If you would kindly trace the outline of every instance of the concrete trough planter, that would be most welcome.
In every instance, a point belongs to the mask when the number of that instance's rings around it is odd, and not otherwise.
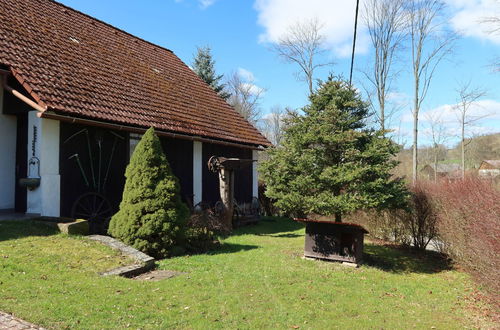
[[[51,227],[56,228],[61,232],[70,235],[89,235],[89,224],[87,220],[81,219],[64,218],[52,217],[38,217],[33,219],[37,223],[43,224]]]
[[[354,224],[329,221],[319,221],[310,219],[296,218],[295,221],[305,223],[306,227],[304,254],[305,258],[311,258],[338,261],[357,265],[362,264],[364,240],[364,234],[369,232],[361,226]]]

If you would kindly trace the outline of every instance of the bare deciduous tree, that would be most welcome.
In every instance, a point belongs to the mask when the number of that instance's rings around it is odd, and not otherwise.
[[[391,89],[391,84],[396,74],[392,71],[392,67],[397,51],[401,49],[401,44],[405,37],[406,33],[405,27],[407,23],[404,10],[404,0],[366,0],[364,4],[364,9],[362,15],[364,21],[367,26],[374,52],[372,67],[369,71],[365,72],[365,76],[375,89],[376,99],[378,106],[377,116],[382,130],[386,130],[386,120],[391,114],[386,112],[386,103],[387,95]]]
[[[227,90],[230,95],[227,102],[246,119],[255,126],[260,117],[260,104],[261,98],[265,90],[253,84],[253,82],[248,82],[243,80],[238,73],[234,72],[229,77],[226,83]]]
[[[263,132],[266,137],[276,146],[280,146],[283,133],[283,121],[285,114],[286,110],[282,107],[278,105],[271,108],[270,114],[268,114],[262,119],[263,123]]]
[[[478,21],[486,26],[486,32],[493,35],[500,35],[500,17],[498,16],[488,16],[490,17],[485,17]],[[500,73],[500,56],[496,56],[492,61],[491,65],[494,72],[496,72]],[[496,0],[499,6],[498,8],[500,8],[500,1]]]
[[[466,139],[466,129],[475,122],[488,116],[488,114],[472,116],[470,112],[471,106],[481,98],[486,95],[486,91],[480,88],[470,86],[472,85],[470,81],[466,83],[461,83],[457,89],[458,97],[458,101],[454,108],[457,112],[457,115],[460,126],[461,136],[461,155],[462,177],[463,179],[465,176],[465,160],[466,146],[470,143],[471,139],[467,142]]]
[[[486,24],[490,26],[487,32],[493,34],[500,34],[500,17],[496,16],[489,16],[491,17],[486,17],[481,20],[480,22],[484,24]]]
[[[434,166],[434,180],[437,181],[438,166],[439,162],[440,155],[443,155],[443,150],[447,150],[443,146],[449,136],[448,135],[446,129],[445,124],[442,118],[442,114],[434,112],[435,113],[429,112],[425,114],[425,118],[429,125],[429,131],[432,142],[432,154]]]
[[[457,36],[445,28],[446,25],[442,16],[444,9],[444,5],[442,1],[438,0],[406,0],[407,5],[408,29],[411,51],[412,69],[414,84],[413,107],[412,111],[413,117],[413,136],[412,175],[414,183],[417,179],[418,155],[418,131],[419,111],[429,89],[436,68],[446,55],[450,54]]]
[[[297,64],[301,68],[297,75],[298,78],[307,82],[310,96],[313,92],[313,88],[314,72],[317,68],[333,64],[333,62],[317,63],[317,57],[323,54],[327,51],[323,47],[325,37],[321,33],[322,26],[317,19],[313,19],[300,22],[298,22],[288,27],[287,33],[279,39],[277,43],[273,45],[271,49],[283,59],[288,62]]]

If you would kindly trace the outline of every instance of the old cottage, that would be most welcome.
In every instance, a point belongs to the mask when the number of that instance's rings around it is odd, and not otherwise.
[[[438,179],[444,179],[453,180],[461,178],[461,166],[458,164],[437,164],[437,166],[434,164],[426,164],[420,171],[423,176],[427,179],[431,180]]]
[[[480,165],[478,173],[481,178],[492,178],[492,179],[497,177],[500,176],[500,160],[483,160]]]
[[[219,199],[217,175],[208,171],[206,164],[210,156],[237,157],[247,159],[256,158],[256,150],[270,144],[263,136],[189,69],[171,50],[150,43],[82,13],[50,0],[0,0],[0,209],[49,216],[74,216],[78,212],[110,214],[116,210],[120,202],[124,181],[124,174],[130,155],[140,136],[148,127],[153,126],[160,137],[167,157],[180,182],[183,200],[193,205],[202,201],[213,203]],[[238,171],[235,176],[235,199],[239,202],[249,202],[258,192],[256,164]]]

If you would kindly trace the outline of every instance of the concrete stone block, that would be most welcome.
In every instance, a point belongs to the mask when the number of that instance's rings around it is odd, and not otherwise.
[[[88,235],[89,231],[89,225],[87,220],[79,219],[75,220],[77,221],[66,223],[57,223],[57,226],[61,232],[66,234],[73,235]]]

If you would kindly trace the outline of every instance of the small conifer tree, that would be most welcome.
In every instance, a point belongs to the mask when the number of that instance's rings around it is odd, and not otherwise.
[[[144,252],[157,258],[162,258],[172,255],[172,248],[182,244],[186,224],[189,213],[188,209],[182,202],[180,198],[178,179],[174,176],[161,146],[159,139],[154,132],[154,128],[150,128],[143,136],[135,149],[125,173],[126,179],[122,200],[120,204],[120,210],[112,217],[108,231],[110,235]]]
[[[197,52],[192,63],[193,71],[203,80],[221,97],[225,100],[229,99],[230,94],[226,92],[225,86],[221,81],[224,75],[217,75],[215,71],[215,62],[212,57],[210,47],[206,46],[204,47],[198,47]]]
[[[403,183],[391,178],[390,170],[398,164],[394,157],[398,149],[392,141],[384,136],[383,132],[366,128],[365,121],[368,115],[368,108],[366,103],[362,101],[355,89],[345,82],[334,80],[331,76],[328,81],[321,84],[318,90],[310,96],[310,104],[303,109],[304,114],[290,114],[282,145],[271,149],[268,153],[270,158],[261,165],[260,171],[267,186],[266,196],[276,200],[276,205],[284,212],[298,216],[306,216],[310,214],[333,216],[336,221],[341,221],[343,215],[361,209],[380,209],[404,206],[407,196]]]

